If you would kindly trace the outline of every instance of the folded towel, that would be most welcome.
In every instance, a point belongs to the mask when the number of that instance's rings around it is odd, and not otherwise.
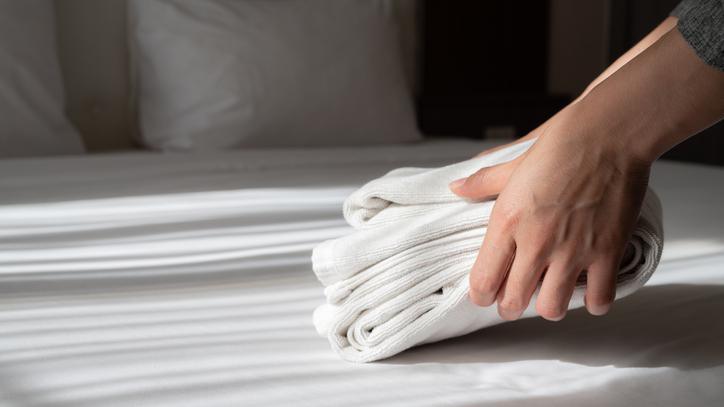
[[[344,359],[355,362],[368,362],[390,357],[411,347],[469,333],[476,330],[504,322],[498,315],[496,307],[479,308],[468,300],[468,276],[483,240],[494,201],[475,203],[465,201],[448,190],[450,181],[470,175],[479,169],[512,160],[527,150],[534,141],[528,141],[467,161],[436,169],[406,168],[395,170],[355,191],[344,203],[344,217],[357,230],[350,235],[323,243],[313,250],[314,272],[325,287],[326,303],[315,310],[314,323],[319,333],[327,337],[335,351]],[[663,247],[660,202],[652,191],[647,191],[640,217],[627,249],[617,280],[617,298],[623,298],[641,287],[649,278],[658,264]],[[570,309],[582,307],[586,276],[582,277],[569,305]],[[536,317],[534,300],[521,317]]]

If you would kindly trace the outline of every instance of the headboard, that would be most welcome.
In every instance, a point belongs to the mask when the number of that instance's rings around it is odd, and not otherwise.
[[[108,151],[125,150],[137,148],[138,121],[134,104],[132,80],[130,70],[128,46],[126,0],[55,0],[60,58],[66,87],[67,112],[71,120],[80,131],[90,151]],[[395,15],[399,18],[405,63],[412,84],[416,81],[417,21],[416,0],[387,0],[393,3]]]

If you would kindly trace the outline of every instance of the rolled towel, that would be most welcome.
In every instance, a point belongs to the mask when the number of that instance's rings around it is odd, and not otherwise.
[[[348,361],[367,362],[387,358],[414,346],[457,336],[504,322],[498,315],[495,307],[479,308],[468,300],[468,276],[483,240],[494,201],[474,203],[463,200],[448,190],[449,182],[470,175],[479,169],[512,160],[527,150],[534,141],[528,141],[467,161],[436,169],[406,168],[395,170],[367,184],[352,194],[344,203],[344,217],[357,230],[349,235],[320,244],[313,252],[313,270],[325,288],[326,303],[315,310],[314,323],[319,333],[328,338],[335,352]],[[663,237],[660,201],[650,189],[646,195],[637,225],[628,245],[617,279],[617,298],[623,298],[643,286],[658,265],[663,247]],[[581,275],[568,309],[583,307],[586,275]],[[537,290],[530,307],[523,313],[522,318],[537,316],[534,306]]]

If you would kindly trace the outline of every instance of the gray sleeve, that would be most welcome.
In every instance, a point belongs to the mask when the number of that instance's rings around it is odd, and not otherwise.
[[[684,0],[672,11],[671,15],[679,18],[678,29],[684,38],[694,50],[698,56],[708,64],[724,71],[724,0]]]

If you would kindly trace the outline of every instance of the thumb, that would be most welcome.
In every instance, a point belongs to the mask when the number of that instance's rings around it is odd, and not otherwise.
[[[480,169],[469,177],[460,179],[452,182],[449,186],[452,192],[464,198],[475,200],[481,200],[495,196],[500,193],[507,183],[514,170],[517,167],[518,159],[512,161],[494,166]]]

